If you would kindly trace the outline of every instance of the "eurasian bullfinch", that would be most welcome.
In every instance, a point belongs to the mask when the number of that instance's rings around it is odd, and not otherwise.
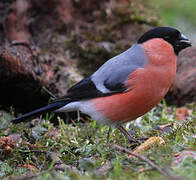
[[[116,127],[131,141],[136,141],[122,126],[122,124],[136,119],[149,111],[161,101],[168,91],[176,75],[176,67],[177,55],[181,50],[191,46],[191,42],[182,34],[176,29],[168,27],[157,27],[147,32],[140,37],[136,44],[124,52],[112,58],[106,62],[95,72],[90,76],[82,80],[70,88],[65,96],[58,98],[46,106],[23,115],[13,120],[14,123],[18,123],[28,119],[51,111],[60,112],[80,111],[90,116],[95,120],[103,124],[112,125]]]

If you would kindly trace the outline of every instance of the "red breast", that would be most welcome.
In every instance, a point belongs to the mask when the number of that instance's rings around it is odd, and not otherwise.
[[[129,77],[125,84],[129,90],[126,92],[117,94],[105,97],[97,98],[92,100],[95,110],[100,113],[112,122],[117,123],[121,123],[136,119],[137,117],[141,116],[150,110],[160,102],[167,92],[173,81],[175,77],[176,71],[176,63],[177,57],[174,52],[172,45],[162,39],[158,38],[154,38],[145,42],[142,44],[147,61],[148,61],[144,68],[137,68]]]

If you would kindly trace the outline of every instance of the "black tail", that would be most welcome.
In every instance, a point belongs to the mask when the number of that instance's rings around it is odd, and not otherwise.
[[[13,123],[19,123],[25,121],[30,118],[32,119],[32,118],[40,115],[49,112],[56,110],[62,107],[68,103],[69,102],[65,102],[66,101],[62,102],[55,102],[51,104],[50,104],[47,106],[45,106],[41,108],[25,114],[12,120]]]

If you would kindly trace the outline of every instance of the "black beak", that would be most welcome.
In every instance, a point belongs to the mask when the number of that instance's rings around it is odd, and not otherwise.
[[[182,48],[183,49],[187,47],[191,46],[191,42],[190,41],[185,35],[181,34],[181,36],[179,40],[180,44],[180,45]]]

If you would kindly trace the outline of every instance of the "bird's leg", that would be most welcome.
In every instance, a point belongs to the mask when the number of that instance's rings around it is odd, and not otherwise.
[[[116,127],[127,137],[127,138],[130,143],[135,142],[139,142],[147,140],[149,138],[136,138],[132,137],[130,133],[128,132],[127,131],[123,126],[120,125]]]
[[[124,127],[120,125],[121,126],[117,126],[118,129],[126,136],[130,143],[134,142],[138,142],[138,140],[136,138],[132,137],[130,133],[128,132],[127,131]]]

